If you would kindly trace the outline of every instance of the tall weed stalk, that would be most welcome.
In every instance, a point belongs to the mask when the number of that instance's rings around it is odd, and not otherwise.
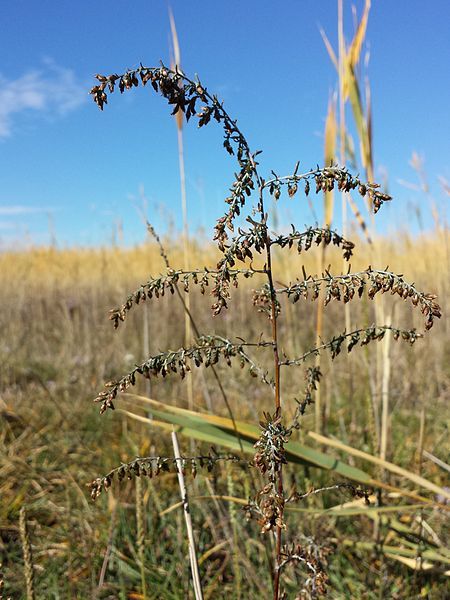
[[[204,295],[209,289],[213,299],[212,312],[215,316],[231,308],[232,290],[244,278],[258,280],[252,299],[253,306],[268,320],[265,333],[255,339],[226,338],[215,333],[198,335],[193,344],[153,355],[123,376],[107,383],[94,400],[100,404],[100,413],[114,408],[119,394],[134,386],[138,377],[153,378],[175,374],[184,378],[194,366],[208,368],[221,361],[230,367],[235,361],[253,377],[261,381],[272,398],[272,409],[259,415],[260,433],[251,463],[245,463],[243,456],[224,454],[213,449],[207,454],[195,456],[152,456],[136,459],[91,482],[91,494],[94,499],[111,486],[112,480],[141,476],[152,477],[166,471],[196,474],[202,468],[212,469],[220,461],[244,462],[245,467],[258,471],[262,484],[245,506],[247,518],[256,520],[263,535],[273,537],[273,553],[271,565],[274,600],[286,597],[282,575],[291,566],[297,566],[302,574],[300,590],[314,596],[324,593],[327,585],[326,558],[327,550],[293,532],[287,532],[287,508],[311,495],[286,485],[286,445],[300,427],[304,413],[314,401],[314,395],[323,373],[317,365],[304,369],[304,387],[297,397],[286,397],[282,390],[283,374],[287,369],[301,367],[309,359],[328,350],[333,358],[343,351],[384,339],[388,335],[412,344],[423,334],[413,329],[402,329],[389,324],[378,323],[334,333],[330,341],[318,340],[316,347],[298,356],[286,356],[279,325],[286,301],[297,302],[322,298],[325,307],[331,302],[348,302],[364,295],[371,299],[386,293],[402,298],[423,312],[425,330],[429,330],[441,313],[434,295],[422,292],[398,274],[370,266],[364,271],[335,273],[326,268],[316,275],[308,274],[304,267],[295,280],[280,284],[274,250],[306,252],[316,246],[323,248],[331,244],[340,248],[345,262],[350,260],[355,244],[327,226],[298,230],[293,223],[289,233],[274,232],[266,207],[268,195],[279,201],[282,195],[293,198],[302,192],[328,193],[337,188],[340,192],[358,191],[375,213],[391,198],[376,183],[355,177],[344,167],[332,164],[301,172],[299,161],[288,175],[263,174],[258,163],[259,151],[252,151],[244,134],[216,96],[210,93],[198,78],[190,79],[177,66],[173,69],[164,66],[146,67],[142,65],[122,74],[96,75],[97,83],[90,92],[97,105],[102,111],[108,102],[108,95],[117,89],[123,93],[141,85],[150,87],[166,99],[174,115],[197,119],[199,128],[215,121],[223,128],[223,147],[236,161],[237,170],[226,200],[226,211],[216,222],[213,235],[222,256],[214,267],[167,269],[165,274],[152,278],[127,297],[121,306],[111,311],[110,317],[116,329],[136,304],[176,292],[179,285],[188,294],[196,287]],[[350,489],[356,497],[368,497],[368,491],[346,483],[325,489]],[[259,353],[269,355],[272,367],[267,369],[258,357]]]

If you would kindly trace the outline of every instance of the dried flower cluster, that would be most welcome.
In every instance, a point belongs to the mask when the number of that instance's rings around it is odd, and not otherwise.
[[[298,502],[312,495],[320,494],[329,491],[341,491],[348,492],[352,498],[364,499],[366,505],[370,505],[369,497],[373,492],[373,490],[354,485],[348,482],[344,482],[320,488],[311,488],[306,492],[300,492],[294,491],[286,501],[287,503],[294,502]]]
[[[326,560],[326,556],[330,553],[330,548],[321,548],[312,540],[307,539],[305,544],[294,543],[283,548],[281,554],[282,560],[278,568],[282,570],[291,563],[295,563],[301,566],[306,567],[308,574],[305,579],[299,598],[317,597],[319,595],[325,595],[327,591],[328,578],[323,564]]]
[[[267,484],[256,494],[255,505],[256,509],[252,512],[248,504],[245,508],[246,514],[252,517],[254,512],[257,516],[257,522],[260,527],[263,534],[279,529],[286,529],[286,525],[284,521],[284,510],[285,500],[283,496],[274,490],[274,484]]]
[[[414,329],[410,330],[399,329],[391,326],[374,326],[358,329],[350,332],[346,332],[334,337],[329,341],[317,347],[310,350],[299,357],[292,359],[287,358],[279,363],[282,366],[297,366],[302,364],[310,357],[319,355],[322,351],[326,350],[330,352],[332,359],[336,358],[340,353],[344,344],[349,354],[355,346],[359,345],[363,346],[368,344],[373,341],[381,341],[384,337],[386,332],[391,332],[394,340],[400,339],[409,342],[411,345],[415,343],[416,339],[424,337]],[[322,374],[319,367],[315,366],[306,368],[305,375],[305,386],[301,400],[294,398],[297,405],[292,421],[288,431],[300,428],[300,421],[307,407],[314,403],[313,395],[318,388]]]
[[[285,446],[292,432],[282,424],[281,411],[277,411],[273,416],[264,412],[264,420],[260,421],[261,435],[255,444],[256,452],[254,456],[253,463],[262,475],[266,475],[269,482],[256,496],[255,500],[261,516],[258,521],[263,533],[279,528],[284,529],[285,525],[283,518],[285,499],[279,488],[279,475],[283,465],[287,463],[285,455]]]
[[[347,169],[332,165],[322,169],[318,167],[300,175],[296,174],[300,163],[297,163],[293,174],[285,177],[279,177],[273,172],[274,178],[264,183],[264,187],[268,188],[270,193],[277,200],[280,198],[282,185],[287,187],[289,197],[294,197],[298,189],[298,184],[301,180],[305,181],[304,193],[307,197],[310,192],[310,181],[314,179],[316,195],[320,192],[331,192],[336,186],[339,191],[349,192],[356,189],[362,197],[368,196],[369,201],[375,213],[380,209],[383,203],[392,200],[391,196],[379,190],[379,184],[362,182],[358,176],[352,176]]]
[[[176,288],[179,284],[186,293],[190,292],[192,285],[199,286],[201,294],[206,294],[206,289],[210,284],[211,280],[215,286],[223,286],[223,281],[225,277],[228,285],[233,284],[236,288],[238,284],[238,277],[241,275],[246,278],[252,277],[255,271],[248,269],[228,269],[224,274],[224,270],[219,271],[206,269],[201,270],[199,269],[189,271],[175,270],[169,268],[166,274],[155,278],[151,278],[131,294],[127,298],[121,306],[110,311],[110,318],[113,322],[114,328],[118,329],[120,322],[124,321],[128,312],[132,309],[133,306],[150,299],[163,297],[167,291],[171,294],[174,294]]]
[[[441,310],[436,301],[436,296],[432,294],[426,294],[417,289],[414,284],[410,284],[404,280],[402,275],[398,275],[388,271],[373,269],[369,266],[367,270],[360,272],[337,275],[333,275],[327,271],[321,278],[309,276],[300,281],[276,290],[277,293],[286,293],[293,303],[297,302],[301,298],[317,300],[321,286],[325,287],[324,302],[325,306],[332,300],[342,301],[346,303],[353,299],[356,293],[359,298],[366,292],[369,298],[373,299],[376,294],[389,292],[393,295],[397,295],[405,300],[410,300],[413,306],[418,306],[425,317],[425,329],[429,330],[433,326],[434,318],[441,318]]]
[[[214,300],[212,309],[215,316],[228,307],[231,286],[238,286],[240,277],[252,277],[257,274],[265,279],[263,285],[253,292],[253,305],[268,316],[271,335],[269,340],[232,342],[219,336],[200,336],[194,346],[151,356],[119,380],[110,382],[94,401],[101,403],[101,412],[113,407],[117,394],[135,384],[137,375],[152,377],[174,373],[184,377],[192,364],[206,367],[222,361],[229,365],[236,358],[241,367],[249,366],[249,373],[272,386],[274,393],[274,412],[264,414],[252,464],[267,481],[246,508],[248,516],[256,516],[262,531],[274,534],[273,588],[275,600],[281,600],[280,574],[289,563],[305,566],[307,571],[303,592],[311,597],[325,592],[327,579],[323,566],[324,553],[312,542],[303,543],[293,540],[289,547],[282,544],[286,524],[284,516],[286,502],[300,501],[313,494],[332,489],[350,489],[355,496],[368,498],[368,492],[345,484],[287,495],[283,483],[283,468],[286,463],[285,447],[293,432],[300,427],[301,418],[314,395],[322,376],[319,367],[309,367],[305,374],[305,386],[290,424],[286,423],[281,387],[281,367],[301,365],[306,359],[326,350],[335,358],[345,349],[349,352],[354,348],[382,339],[387,332],[412,344],[422,335],[414,330],[404,330],[378,324],[338,335],[296,358],[280,356],[280,342],[277,322],[281,314],[280,298],[285,295],[294,303],[303,298],[318,299],[322,290],[325,305],[334,300],[347,302],[366,292],[369,298],[388,292],[409,301],[425,315],[425,329],[429,330],[442,313],[434,295],[424,293],[398,275],[385,270],[368,269],[361,272],[333,275],[327,270],[319,277],[307,276],[303,267],[303,279],[279,288],[274,285],[273,249],[277,246],[282,249],[295,248],[300,253],[316,246],[333,244],[340,247],[346,260],[351,258],[355,244],[328,228],[311,227],[300,233],[294,225],[288,235],[270,231],[264,203],[267,193],[278,201],[284,189],[291,199],[298,193],[301,185],[308,196],[314,183],[316,194],[337,189],[346,193],[356,189],[376,213],[392,197],[381,191],[378,184],[361,180],[346,169],[333,164],[299,174],[298,161],[292,174],[281,177],[272,172],[270,179],[262,177],[256,160],[259,152],[252,152],[245,137],[216,96],[210,94],[198,79],[192,80],[178,69],[169,69],[162,64],[158,67],[141,66],[120,75],[96,75],[97,83],[90,92],[101,111],[108,102],[108,94],[118,88],[121,93],[147,83],[173,107],[172,114],[183,113],[188,121],[195,116],[200,128],[215,120],[223,129],[223,147],[236,159],[238,167],[225,202],[226,209],[215,225],[214,238],[222,255],[215,268],[206,268],[189,271],[168,269],[166,274],[151,279],[128,297],[122,306],[111,311],[110,317],[116,328],[132,307],[144,300],[183,289],[187,293],[196,285],[204,295],[208,287]],[[143,459],[139,458],[110,472],[106,477],[95,479],[90,485],[93,499],[109,487],[114,477],[152,476],[163,470],[181,467],[170,458],[150,457]],[[273,377],[269,377],[247,353],[248,346],[254,349],[270,349],[273,355]],[[181,468],[190,469],[194,477],[198,465],[209,467],[218,460],[218,455],[183,459]],[[235,234],[235,222],[238,216],[247,218],[245,229],[238,227]],[[263,268],[253,268],[254,255],[259,255]],[[244,263],[244,268],[236,268],[236,262]]]
[[[267,474],[268,479],[271,483],[275,483],[277,479],[277,473],[281,464],[286,464],[285,452],[284,449],[289,437],[289,432],[282,424],[281,416],[279,413],[272,416],[268,413],[263,413],[264,420],[260,421],[261,434],[254,446],[257,451],[254,456],[254,465],[263,475]]]
[[[234,232],[234,219],[241,214],[241,208],[244,207],[247,197],[251,195],[254,189],[253,174],[254,176],[253,157],[241,164],[241,168],[234,181],[230,190],[230,196],[226,197],[225,201],[230,207],[224,215],[218,219],[215,228],[215,233],[213,239],[217,241],[219,249],[224,251],[228,236],[227,230]]]
[[[280,235],[270,241],[271,244],[277,244],[282,248],[286,247],[291,248],[295,244],[298,253],[300,254],[303,250],[307,251],[311,248],[312,244],[327,246],[331,243],[336,246],[341,247],[343,251],[343,258],[348,261],[352,256],[354,247],[354,243],[345,239],[336,232],[328,228],[309,227],[305,232],[298,232],[292,224],[292,232],[288,235]]]
[[[161,374],[164,378],[171,373],[177,374],[183,379],[187,372],[191,370],[190,362],[197,367],[208,367],[214,365],[222,360],[231,367],[231,359],[238,357],[241,368],[248,364],[252,375],[256,376],[260,375],[264,380],[264,373],[248,355],[243,348],[250,346],[270,346],[272,342],[248,343],[234,343],[220,336],[200,336],[195,345],[189,348],[181,348],[176,351],[163,352],[151,357],[143,363],[136,365],[134,369],[118,380],[110,381],[105,384],[107,390],[100,392],[93,401],[101,403],[101,415],[109,408],[114,409],[113,402],[119,392],[123,392],[136,383],[136,376],[140,375],[147,378],[156,377]]]
[[[269,284],[265,283],[260,289],[253,290],[252,299],[253,307],[254,305],[259,312],[265,314],[271,321],[273,317],[273,305],[275,309],[274,313],[277,318],[281,311],[281,305],[277,297],[273,295]]]
[[[290,430],[300,428],[300,419],[304,414],[307,406],[311,405],[313,402],[313,394],[318,388],[322,374],[319,367],[314,366],[312,367],[308,367],[305,372],[305,386],[302,400],[294,399],[297,404]]]
[[[260,254],[262,253],[266,246],[267,233],[265,224],[259,223],[248,217],[247,221],[253,225],[251,231],[238,230],[238,234],[229,245],[224,242],[219,243],[224,256],[217,262],[218,275],[216,279],[216,284],[212,290],[211,294],[215,297],[215,301],[212,307],[213,315],[219,314],[223,308],[229,307],[227,303],[230,296],[230,285],[233,284],[236,288],[238,284],[238,278],[233,275],[232,267],[236,265],[236,260],[244,262],[248,259],[253,260],[253,250]],[[258,272],[265,272],[251,269],[251,274]],[[243,273],[247,277],[252,275]]]
[[[323,350],[329,350],[331,355],[332,359],[339,355],[343,346],[346,345],[347,352],[350,353],[358,344],[362,346],[369,344],[372,341],[381,341],[387,332],[391,332],[394,340],[400,339],[408,342],[412,345],[419,338],[424,336],[415,330],[399,329],[392,326],[377,326],[373,325],[369,327],[357,329],[350,332],[343,332],[342,334],[334,336],[332,339],[294,359],[286,359],[280,362],[280,365],[300,365],[308,358],[312,356],[316,356]]]
[[[216,96],[211,96],[198,79],[194,81],[185,76],[178,68],[174,70],[167,68],[161,63],[161,67],[145,67],[141,64],[137,69],[129,70],[121,75],[114,74],[106,76],[97,73],[96,78],[98,83],[89,91],[95,102],[102,111],[108,100],[107,91],[113,93],[117,84],[121,93],[139,85],[139,80],[145,87],[149,81],[154,90],[166,98],[168,104],[174,106],[172,115],[180,111],[185,115],[187,122],[193,116],[197,117],[199,128],[207,125],[212,118],[222,125],[224,133],[224,147],[230,155],[236,156],[240,169],[231,188],[231,194],[226,200],[230,207],[225,217],[218,220],[215,239],[223,243],[227,238],[225,227],[233,231],[233,221],[240,213],[240,209],[244,206],[246,199],[254,188],[254,157],[251,153],[247,141],[237,126],[236,121],[232,120],[219,101]],[[202,105],[197,108],[197,103]]]
[[[120,482],[125,478],[129,480],[139,477],[153,478],[162,473],[182,471],[184,476],[188,471],[194,479],[199,469],[205,469],[210,473],[218,461],[224,461],[239,462],[240,458],[234,455],[217,453],[213,447],[207,455],[201,455],[190,457],[181,457],[181,459],[170,457],[153,456],[141,458],[139,457],[112,470],[107,475],[95,479],[88,485],[93,501],[99,497],[103,490],[107,490],[111,487],[112,483],[115,478]]]

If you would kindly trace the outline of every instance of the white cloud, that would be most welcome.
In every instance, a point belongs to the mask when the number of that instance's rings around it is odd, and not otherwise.
[[[13,122],[16,116],[25,111],[33,111],[41,114],[64,115],[80,106],[87,98],[85,86],[78,81],[73,71],[59,66],[47,58],[44,62],[44,68],[31,70],[14,79],[6,78],[0,74],[0,138],[5,138],[11,136],[13,128]]]
[[[48,212],[52,209],[45,207],[37,207],[18,205],[12,205],[10,206],[0,206],[0,216],[13,216],[20,215],[37,213]]]
[[[11,230],[15,228],[16,226],[16,224],[11,222],[8,222],[0,221],[0,230]]]

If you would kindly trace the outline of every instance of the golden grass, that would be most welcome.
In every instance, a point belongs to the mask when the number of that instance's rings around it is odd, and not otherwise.
[[[20,597],[24,589],[20,566],[22,559],[18,528],[19,510],[25,501],[32,533],[37,597],[51,597],[53,593],[75,598],[98,594],[97,585],[107,547],[111,554],[102,589],[118,598],[141,588],[142,547],[138,547],[133,503],[134,487],[131,483],[110,491],[111,505],[120,507],[107,512],[107,498],[92,506],[84,483],[135,456],[137,446],[141,454],[168,451],[167,436],[130,421],[118,414],[101,417],[91,401],[105,380],[125,373],[134,362],[142,359],[142,314],[137,306],[116,333],[107,321],[108,310],[120,304],[129,292],[165,268],[156,245],[148,244],[129,249],[117,248],[58,250],[44,248],[0,255],[0,271],[2,275],[0,325],[0,543],[7,596]],[[429,454],[446,463],[447,448],[450,345],[447,320],[450,231],[444,229],[416,238],[406,235],[378,240],[382,264],[374,265],[400,273],[426,291],[438,294],[444,316],[427,336],[412,348],[393,343],[392,358],[390,431],[386,459],[419,474],[418,454],[422,463],[420,473],[438,486],[445,485],[446,471],[425,457]],[[199,553],[209,556],[201,566],[206,589],[223,589],[233,598],[234,574],[244,568],[252,579],[240,582],[242,596],[261,593],[258,586],[266,587],[263,549],[255,534],[246,534],[243,516],[218,506],[193,508],[193,523],[199,515],[205,524],[199,539]],[[153,484],[144,483],[143,497],[150,510],[146,517],[145,576],[162,597],[183,597],[177,585],[189,579],[182,521],[173,515],[157,516],[178,499],[175,480],[171,474]],[[326,377],[321,393],[326,406],[326,434],[366,453],[374,451],[367,414],[369,387],[368,368],[374,356],[370,348],[350,355],[356,377],[350,385],[347,358],[339,356],[334,363],[325,355],[321,364]],[[258,286],[255,278],[231,293],[236,310],[212,319],[208,308],[213,299],[192,292],[192,307],[200,330],[257,338],[267,327],[267,321],[251,307],[251,288]],[[360,572],[361,555],[357,550],[334,557],[329,570],[335,589],[358,596],[365,590],[365,577],[370,577],[375,590],[378,578],[387,577],[392,585],[414,585],[408,566],[397,562]],[[175,295],[148,304],[151,352],[180,347],[183,341],[185,316]],[[266,390],[240,371],[219,370],[238,418],[253,422],[270,403]],[[308,302],[283,307],[280,326],[284,350],[298,354],[315,342],[315,305]],[[302,522],[302,530],[324,539],[370,538],[367,521],[329,520]],[[280,258],[278,277],[285,282],[301,274],[302,263],[309,274],[317,271],[317,249],[307,254]],[[215,414],[228,415],[208,371],[196,374],[195,405],[205,411],[205,396],[209,393]],[[155,383],[151,394],[161,401],[177,399],[185,406],[186,387],[169,378]],[[344,329],[343,305],[333,303],[326,308],[324,332],[337,333]],[[214,266],[217,251],[210,245],[191,247],[191,263]],[[375,317],[373,303],[365,300],[352,308],[353,323],[371,324]],[[302,375],[283,373],[286,402],[302,393]],[[394,313],[402,325],[422,327],[421,315],[406,305]],[[293,474],[299,488],[328,483],[322,476],[300,469]],[[425,515],[426,524],[438,539],[445,539],[443,516],[436,512]],[[371,252],[362,240],[351,269],[364,269],[369,265]],[[234,543],[226,543],[226,531],[234,530],[237,518],[243,537],[242,548],[235,557]],[[183,249],[165,240],[173,266],[183,265]],[[248,482],[241,473],[234,473],[235,494],[246,497]],[[229,474],[212,482],[214,492],[224,494],[230,485]],[[425,588],[439,593],[441,583],[418,577]],[[342,258],[330,248],[328,259],[339,271]],[[313,410],[304,419],[305,430],[313,428]],[[211,494],[199,477],[197,495]],[[339,497],[329,496],[327,506],[339,504]],[[358,466],[358,456],[344,458]],[[320,508],[326,499],[312,499]],[[401,478],[390,483],[401,485]],[[214,546],[221,549],[207,554]]]

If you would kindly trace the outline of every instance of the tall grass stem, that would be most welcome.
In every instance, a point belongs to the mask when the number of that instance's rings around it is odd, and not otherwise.
[[[181,498],[183,505],[183,509],[188,539],[189,553],[190,562],[194,591],[196,600],[203,600],[203,596],[196,551],[196,547],[189,504],[187,490],[184,479],[182,464],[182,458],[180,452],[177,436],[175,431],[171,431],[172,443],[174,452],[174,456],[177,461],[177,471]]]

